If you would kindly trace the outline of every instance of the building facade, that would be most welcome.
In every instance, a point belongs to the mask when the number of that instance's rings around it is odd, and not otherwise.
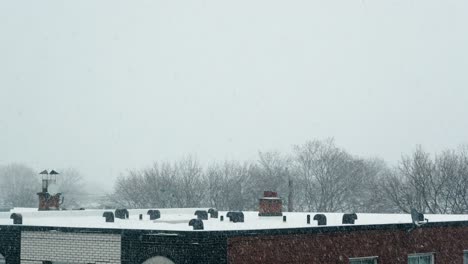
[[[200,231],[175,231],[153,230],[96,228],[41,227],[36,226],[6,225],[0,226],[0,263],[4,262],[10,264],[29,263],[45,264],[54,263],[102,263],[191,264],[245,264],[268,263],[353,264],[402,264],[406,263],[429,264],[468,264],[468,221],[455,221],[453,222],[436,222],[417,227],[411,224],[356,225],[277,229],[248,230]]]

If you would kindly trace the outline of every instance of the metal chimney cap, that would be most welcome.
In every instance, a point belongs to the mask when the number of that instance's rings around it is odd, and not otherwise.
[[[47,170],[44,170],[38,174],[44,175],[48,175],[49,174]]]
[[[53,170],[48,174],[53,175],[58,175],[59,173],[54,170]]]

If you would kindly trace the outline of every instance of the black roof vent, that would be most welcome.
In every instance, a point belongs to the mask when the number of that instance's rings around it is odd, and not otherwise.
[[[229,220],[235,223],[238,222],[244,222],[244,216],[243,212],[229,212],[225,215],[229,218],[231,219]]]
[[[206,220],[208,219],[208,215],[207,211],[202,210],[199,210],[195,211],[194,215],[196,215],[198,219]]]
[[[107,211],[103,213],[103,218],[104,216],[106,220],[104,221],[109,222],[114,222],[114,213],[109,211]]]
[[[342,224],[354,224],[356,219],[358,219],[357,215],[354,213],[350,214],[344,214],[342,220]]]
[[[424,214],[418,212],[416,209],[412,208],[411,211],[411,215],[413,224],[417,226],[420,226],[427,223],[428,221],[429,220],[424,218]]]
[[[21,225],[22,223],[22,215],[18,213],[12,213],[10,217],[10,219],[13,219],[13,224],[17,224]]]
[[[121,219],[128,219],[129,217],[129,213],[127,209],[116,209],[115,212],[115,217]]]
[[[203,230],[204,228],[203,221],[200,219],[191,219],[189,222],[189,226],[193,226],[193,230]]]
[[[326,225],[327,223],[327,219],[325,215],[323,214],[316,214],[313,219],[314,220],[316,220],[319,226],[322,225]]]
[[[210,213],[210,218],[218,218],[218,211],[216,209],[212,208],[211,207],[208,211],[209,215]]]
[[[147,214],[150,216],[150,220],[155,220],[160,218],[161,216],[160,211],[158,210],[148,210]]]

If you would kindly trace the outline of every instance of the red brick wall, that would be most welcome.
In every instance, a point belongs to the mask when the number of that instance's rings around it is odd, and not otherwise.
[[[268,235],[228,238],[228,264],[244,264],[266,263],[270,264],[293,263],[322,264],[347,264],[349,257],[379,256],[379,264],[407,264],[407,254],[435,252],[435,264],[463,264],[463,250],[468,250],[468,227],[425,227],[416,229],[410,232],[402,229],[353,231],[344,231],[332,233],[288,235]]]

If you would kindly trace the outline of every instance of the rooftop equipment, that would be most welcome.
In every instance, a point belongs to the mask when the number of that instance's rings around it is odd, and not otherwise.
[[[282,216],[282,199],[278,196],[277,192],[271,191],[264,191],[264,197],[260,198],[259,199],[259,216]]]
[[[416,209],[412,208],[411,211],[411,215],[413,224],[418,227],[422,225],[428,223],[428,219],[426,219],[424,218],[424,214],[418,212]]]
[[[210,218],[218,218],[218,211],[216,209],[212,208],[211,207],[208,211],[209,215],[210,213]]]
[[[107,211],[103,213],[103,217],[105,217],[105,221],[108,222],[114,222],[114,213],[109,211]]]
[[[194,215],[196,215],[198,219],[206,220],[208,219],[208,215],[207,211],[202,210],[199,210],[195,211]]]
[[[22,223],[22,215],[18,213],[13,213],[12,215],[11,213],[10,219],[13,219],[13,224],[17,225],[15,224],[17,224],[21,225]]]
[[[231,221],[235,223],[240,222],[244,222],[244,216],[243,212],[228,212],[226,215],[230,220]]]
[[[61,200],[61,193],[53,194],[49,194],[48,189],[50,185],[56,183],[57,179],[57,175],[60,174],[54,170],[50,170],[50,174],[47,170],[43,170],[43,171],[39,173],[42,177],[42,192],[37,193],[39,200],[39,210],[59,210],[60,206],[63,202],[63,196]]]
[[[200,219],[191,219],[189,222],[189,226],[193,226],[193,230],[203,230],[204,228],[203,221]]]
[[[316,214],[313,219],[314,220],[316,220],[319,226],[322,225],[326,225],[327,223],[327,219],[325,215],[323,214]]]
[[[127,209],[116,209],[115,212],[115,217],[121,219],[128,219],[129,217],[129,213]]]
[[[358,218],[356,214],[354,213],[350,214],[344,214],[342,220],[342,224],[353,224],[356,222],[354,221],[358,219]]]
[[[148,210],[147,214],[150,216],[150,220],[155,220],[160,218],[161,216],[160,211],[158,210]]]

